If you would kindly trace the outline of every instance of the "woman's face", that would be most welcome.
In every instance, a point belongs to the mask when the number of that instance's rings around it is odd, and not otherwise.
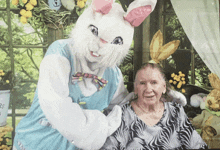
[[[139,71],[138,71],[135,83],[135,91],[134,91],[138,96],[138,101],[144,102],[146,104],[150,104],[150,105],[154,104],[159,101],[161,97],[163,92],[165,93],[166,91],[166,85],[165,81],[162,76],[160,72],[160,71],[156,68],[147,67],[143,69]]]

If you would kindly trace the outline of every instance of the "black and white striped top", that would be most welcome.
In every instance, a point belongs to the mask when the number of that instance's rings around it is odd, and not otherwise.
[[[108,137],[104,145],[101,150],[107,149],[112,150],[128,150],[133,149],[131,150],[154,149],[207,149],[208,147],[206,143],[202,139],[190,122],[187,117],[182,106],[174,102],[165,102],[164,104],[165,108],[163,116],[157,124],[153,126],[149,126],[144,123],[135,113],[133,109],[130,104],[126,104],[121,107],[123,112],[122,117],[122,121],[120,126],[112,135]]]

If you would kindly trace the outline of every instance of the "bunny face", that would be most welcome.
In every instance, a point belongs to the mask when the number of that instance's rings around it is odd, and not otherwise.
[[[95,12],[91,7],[87,8],[79,18],[73,31],[72,32],[71,36],[74,40],[74,49],[78,57],[85,57],[88,62],[101,64],[102,66],[111,67],[121,62],[128,52],[130,46],[132,42],[133,35],[134,29],[128,22],[123,19],[124,12],[122,8],[118,3],[114,3],[109,13],[104,15],[100,13]]]

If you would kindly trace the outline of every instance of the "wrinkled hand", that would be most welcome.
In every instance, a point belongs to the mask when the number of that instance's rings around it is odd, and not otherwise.
[[[121,123],[121,119],[122,111],[120,106],[116,105],[115,105],[112,111],[108,114],[107,118],[108,122],[108,136],[109,136],[116,131],[118,127],[119,127]]]

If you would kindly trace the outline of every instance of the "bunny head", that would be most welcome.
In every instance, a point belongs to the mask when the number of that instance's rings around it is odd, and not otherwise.
[[[129,12],[125,13],[120,4],[114,2],[114,0],[93,0],[91,5],[86,9],[84,11],[78,19],[74,28],[70,35],[74,41],[73,48],[76,54],[79,58],[86,57],[87,62],[99,64],[99,67],[111,67],[117,65],[121,62],[128,52],[133,39],[134,27],[137,26],[151,13],[155,6],[157,0],[136,0],[130,4],[128,8]]]

